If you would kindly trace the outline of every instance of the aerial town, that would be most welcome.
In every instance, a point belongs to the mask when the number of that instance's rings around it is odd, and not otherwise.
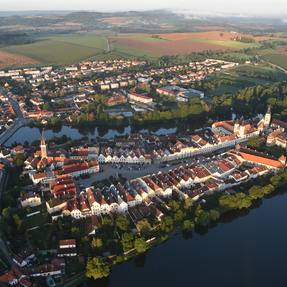
[[[163,242],[179,228],[188,233],[195,228],[203,228],[230,210],[250,207],[252,201],[272,192],[274,188],[270,184],[261,188],[251,187],[260,180],[280,176],[286,165],[287,123],[272,115],[272,105],[265,105],[265,114],[258,114],[251,118],[234,116],[230,119],[222,118],[217,114],[216,119],[201,123],[199,128],[176,129],[172,134],[157,134],[148,130],[143,130],[109,139],[100,138],[72,140],[65,135],[61,138],[46,138],[46,130],[59,124],[74,126],[100,124],[108,126],[140,118],[152,112],[161,112],[164,118],[171,111],[179,107],[184,111],[198,105],[203,107],[213,105],[203,91],[197,88],[197,84],[216,72],[228,73],[232,68],[239,67],[239,63],[208,58],[202,61],[158,67],[142,60],[127,60],[85,61],[75,65],[57,67],[51,66],[1,70],[0,75],[1,88],[0,93],[0,193],[2,213],[1,225],[6,239],[0,241],[0,284],[6,286],[70,286],[86,277],[97,279],[107,277],[112,266],[130,259]],[[36,142],[5,144],[20,129],[28,126],[41,128],[41,135]],[[255,67],[257,63],[248,61],[243,64],[248,67]]]
[[[177,286],[224,287],[286,287],[286,263],[287,141],[287,0],[242,0],[237,2],[225,0],[180,1],[162,0],[133,1],[129,0],[82,1],[60,0],[39,1],[33,0],[1,0],[0,13],[0,287],[173,287]]]
[[[192,83],[200,81],[212,73],[235,67],[238,63],[212,59],[208,59],[202,62],[194,62],[162,68],[150,67],[145,61],[127,60],[93,61],[82,62],[78,65],[69,66],[58,69],[50,67],[10,70],[0,70],[0,80],[4,87],[1,94],[0,103],[0,136],[14,124],[18,127],[30,120],[45,124],[53,122],[68,122],[72,123],[76,121],[75,117],[85,111],[89,111],[91,105],[99,102],[99,95],[102,102],[98,109],[97,117],[113,119],[130,119],[136,114],[167,109],[165,99],[171,99],[176,102],[181,103],[189,102],[192,98],[204,99],[204,93],[191,87]],[[15,121],[17,116],[12,108],[17,105],[18,112],[25,120]]]
[[[3,263],[1,269],[0,283],[15,286],[55,286],[69,281],[69,277],[75,274],[71,266],[86,266],[88,245],[93,244],[97,254],[104,254],[113,263],[123,251],[127,258],[131,248],[127,246],[125,237],[128,231],[136,237],[146,233],[146,226],[161,226],[169,216],[176,202],[187,202],[198,207],[215,194],[232,195],[241,186],[265,176],[277,173],[287,165],[284,153],[278,157],[248,147],[247,143],[257,138],[265,140],[265,146],[277,146],[287,149],[287,137],[285,131],[287,123],[272,118],[272,112],[270,106],[263,117],[246,120],[231,120],[214,122],[211,126],[199,129],[191,133],[187,131],[172,135],[157,136],[153,134],[134,134],[111,141],[100,141],[93,144],[81,141],[70,146],[53,144],[46,141],[44,129],[38,146],[28,146],[18,145],[11,147],[2,146],[0,157],[1,185],[5,179],[5,172],[22,161],[20,195],[15,201],[15,207],[6,209],[6,220],[18,222],[18,228],[25,238],[19,243],[19,238],[13,238],[13,230],[8,231],[10,259],[10,269]],[[110,244],[103,243],[107,225],[117,224],[122,221],[128,226],[120,227],[125,233],[120,232],[122,251]],[[195,91],[186,91],[176,86],[169,86],[157,89],[159,93],[176,95],[181,100]],[[38,231],[44,227],[48,235],[62,225],[71,226],[69,231],[62,230],[53,236],[49,235],[49,242],[44,238],[37,242]],[[74,67],[68,69],[70,78],[84,72],[83,68]],[[22,70],[14,76],[18,80],[33,81]],[[3,107],[6,115],[11,114],[16,118],[17,111],[13,112],[13,106]],[[27,113],[23,98],[18,104],[26,117]],[[53,72],[47,68],[40,77],[49,77]],[[153,242],[157,236],[143,235],[150,239],[146,242]],[[128,62],[115,64],[124,67],[135,63]],[[128,99],[136,101],[136,95],[131,93]],[[43,112],[37,104],[34,112],[39,113]],[[143,96],[142,100],[147,101],[147,96]],[[106,87],[112,87],[105,82]]]

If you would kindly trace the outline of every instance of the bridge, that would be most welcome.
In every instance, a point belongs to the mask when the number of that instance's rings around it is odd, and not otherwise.
[[[25,126],[28,122],[28,120],[17,118],[19,119],[16,119],[13,125],[8,129],[0,135],[0,145],[2,145],[11,137],[15,134],[17,130]]]
[[[0,135],[0,145],[2,145],[11,137],[16,133],[16,131],[26,125],[29,121],[28,119],[25,119],[18,103],[17,100],[14,99],[12,95],[7,92],[8,91],[3,88],[0,88],[0,92],[5,95],[6,95],[17,117],[17,118],[11,127],[5,131],[1,134]]]

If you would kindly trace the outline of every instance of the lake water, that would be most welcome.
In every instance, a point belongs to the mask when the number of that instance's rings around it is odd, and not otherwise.
[[[180,234],[173,237],[168,241],[159,246],[152,249],[146,255],[113,268],[110,278],[103,281],[90,282],[80,287],[116,287],[121,286],[130,287],[134,286],[141,287],[157,287],[161,286],[170,287],[178,286],[227,287],[268,287],[273,286],[280,287],[287,286],[287,274],[286,270],[287,256],[287,194],[282,194],[270,199],[265,199],[261,205],[238,217],[233,218],[227,217],[204,234],[194,233],[191,238],[185,238]],[[134,131],[130,126],[118,129],[103,129],[99,128],[83,131],[64,126],[58,131],[46,130],[45,135],[48,139],[54,136],[66,135],[74,139],[79,139],[85,136],[89,138],[112,138],[118,135],[126,135]],[[8,141],[7,145],[17,142],[22,143],[26,141],[31,142],[40,138],[40,129],[26,127],[21,129]],[[176,128],[162,128],[154,129],[153,132],[160,134],[172,133],[176,132]]]
[[[177,132],[177,127],[159,127],[152,130],[144,129],[136,130],[130,126],[123,127],[111,129],[98,127],[90,129],[81,129],[81,130],[67,126],[64,126],[59,129],[52,130],[52,129],[45,130],[45,138],[48,140],[54,137],[60,137],[65,135],[75,140],[85,137],[89,139],[94,139],[98,138],[107,139],[112,139],[116,137],[129,135],[133,132],[139,132],[143,133],[147,132],[151,132],[157,135],[173,134]],[[24,144],[25,140],[29,143],[40,139],[41,133],[40,128],[23,127],[16,132],[4,145],[9,146],[15,143]]]
[[[261,205],[251,210],[246,214],[232,218],[226,218],[203,234],[193,233],[192,238],[186,239],[180,233],[161,245],[149,251],[146,256],[136,259],[113,268],[111,275],[108,280],[87,283],[82,286],[97,287],[116,287],[121,286],[130,287],[134,286],[141,287],[157,287],[161,286],[170,287],[178,286],[227,287],[283,287],[287,286],[287,274],[286,270],[287,256],[287,194],[282,194],[270,199],[265,199]]]

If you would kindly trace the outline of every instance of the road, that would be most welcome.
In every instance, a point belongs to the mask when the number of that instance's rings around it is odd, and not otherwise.
[[[24,118],[17,101],[12,98],[12,96],[7,93],[7,91],[2,88],[0,88],[0,92],[8,97],[9,100],[17,117],[13,124],[10,128],[0,135],[0,145],[4,143],[21,127],[25,125],[27,122]],[[10,264],[12,264],[12,260],[8,249],[4,240],[0,237],[0,249],[5,257],[7,261]],[[8,179],[9,174],[8,176],[5,171],[2,176],[4,176],[3,177],[0,184],[0,208],[2,205],[2,194],[6,187]],[[1,234],[1,229],[0,231],[0,236],[3,236]]]
[[[1,88],[0,89],[0,93],[6,95],[17,117],[12,126],[0,135],[0,145],[2,145],[12,136],[13,136],[16,131],[27,124],[28,122],[28,120],[24,118],[23,114],[18,103],[13,97],[12,95],[8,93],[5,89]]]
[[[7,262],[10,264],[12,263],[12,258],[11,260],[10,252],[9,252],[7,247],[4,241],[1,237],[1,229],[0,232],[0,249]],[[4,171],[2,175],[1,181],[0,184],[0,208],[1,210],[2,202],[2,194],[6,187],[8,181],[8,177],[9,175]]]
[[[264,61],[269,64],[273,67],[277,68],[286,74],[287,74],[287,70],[280,66],[267,61]]]
[[[2,207],[2,194],[4,190],[6,187],[6,186],[8,179],[8,175],[6,171],[4,170],[2,171],[0,171],[0,211]]]

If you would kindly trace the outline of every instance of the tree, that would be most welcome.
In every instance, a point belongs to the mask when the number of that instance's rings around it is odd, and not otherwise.
[[[77,227],[72,227],[71,229],[71,233],[76,236],[78,236],[80,233],[80,229]]]
[[[211,221],[216,221],[220,218],[220,214],[217,210],[213,209],[211,211],[210,209],[209,216]]]
[[[22,224],[22,221],[18,214],[14,214],[13,217],[13,219],[16,225],[18,230],[19,230]]]
[[[6,220],[10,218],[12,211],[10,207],[6,207],[8,208],[4,208],[2,212],[2,215]]]
[[[249,138],[247,143],[248,147],[255,149],[258,149],[260,146],[260,140],[258,138],[254,137],[250,138]]]
[[[134,238],[133,234],[129,233],[124,233],[122,236],[121,242],[124,252],[126,252],[130,250],[134,247]]]
[[[193,201],[189,196],[186,200],[185,198],[184,204],[184,208],[185,210],[189,210],[192,206],[193,205]]]
[[[110,273],[110,266],[106,260],[107,259],[105,259],[101,257],[95,257],[91,258],[88,258],[88,260],[86,268],[86,277],[96,279],[94,280],[106,277],[108,277]]]
[[[167,217],[164,217],[161,223],[161,230],[166,233],[169,233],[173,231],[174,227],[174,223],[173,219],[169,216],[165,216]]]
[[[196,223],[201,226],[207,226],[209,224],[210,220],[209,212],[202,210],[198,215],[195,220],[196,220]]]
[[[281,179],[281,175],[280,174],[272,176],[270,180],[271,184],[275,187],[277,187],[281,186],[282,181]]]
[[[126,231],[128,230],[129,222],[129,221],[125,216],[121,215],[117,217],[116,220],[116,227],[121,231],[127,232]]]
[[[103,247],[103,242],[101,238],[93,238],[92,242],[91,243],[92,248],[96,248],[99,249]]]
[[[14,162],[17,167],[20,167],[24,165],[25,158],[23,154],[17,154],[15,157]]]
[[[275,189],[273,185],[269,184],[270,185],[265,186],[262,188],[264,195],[267,195],[272,193]]]
[[[169,207],[173,210],[171,211],[176,212],[178,209],[179,211],[180,205],[177,201],[173,200],[171,200],[168,205],[169,205]]]
[[[144,253],[147,249],[147,244],[145,240],[146,239],[141,238],[137,238],[135,241],[135,248],[138,253]]]
[[[191,231],[194,229],[194,225],[195,226],[193,221],[191,220],[184,220],[183,225],[183,230],[186,231]]]
[[[225,195],[220,198],[219,201],[220,206],[227,209],[241,209],[248,208],[251,206],[252,202],[252,198],[249,196],[241,192],[234,195]]]
[[[114,223],[112,218],[108,216],[103,216],[102,219],[102,224],[101,229],[105,238],[108,238],[113,232],[114,234],[114,227],[115,229]]]
[[[183,221],[185,215],[183,211],[181,210],[177,210],[175,214],[174,215],[174,219],[176,222],[180,222]]]
[[[257,199],[265,197],[264,196],[264,192],[263,194],[262,188],[261,186],[255,185],[256,186],[252,186],[249,190],[248,192],[251,198],[253,199]]]
[[[142,219],[144,220],[140,220],[137,224],[137,228],[144,237],[148,237],[151,231],[151,227],[152,228],[150,224],[147,219]]]

